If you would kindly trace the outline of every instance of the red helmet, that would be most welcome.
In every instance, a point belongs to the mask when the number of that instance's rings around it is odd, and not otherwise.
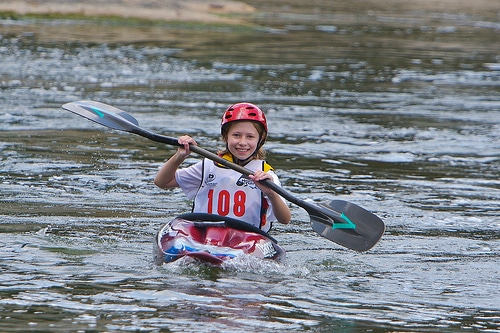
[[[237,103],[230,106],[225,112],[222,118],[221,126],[221,130],[227,124],[231,122],[240,120],[255,121],[261,124],[266,134],[268,130],[266,118],[264,114],[260,108],[253,104],[249,103]]]

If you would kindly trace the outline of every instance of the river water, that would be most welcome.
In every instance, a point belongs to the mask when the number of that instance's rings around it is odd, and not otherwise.
[[[475,332],[500,332],[499,276],[500,186],[500,62],[498,23],[467,15],[435,16],[431,26],[420,21],[370,16],[368,21],[331,23],[336,17],[316,13],[305,15],[261,15],[256,18],[259,28],[178,25],[112,24],[72,21],[1,20],[0,29],[0,330],[14,332],[109,332],[120,331],[163,332],[333,332]],[[60,109],[61,104],[88,98],[113,105],[133,114],[144,128],[173,137],[186,133],[194,136],[202,147],[215,152],[220,146],[218,134],[219,116],[230,103],[247,100],[262,106],[269,118],[268,161],[276,168],[286,190],[303,199],[319,203],[337,198],[353,202],[377,214],[388,225],[385,235],[373,249],[363,254],[347,250],[317,235],[309,226],[307,213],[292,204],[293,223],[274,227],[271,233],[288,252],[282,264],[242,259],[219,269],[186,261],[160,266],[153,265],[153,236],[168,218],[190,210],[190,203],[179,190],[161,191],[151,182],[160,166],[175,150],[131,134],[112,131]],[[194,155],[186,163],[199,160]]]

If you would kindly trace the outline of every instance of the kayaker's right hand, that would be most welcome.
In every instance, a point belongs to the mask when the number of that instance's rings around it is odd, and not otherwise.
[[[178,150],[178,154],[181,154],[184,158],[188,156],[190,153],[191,152],[189,146],[191,145],[189,144],[196,145],[197,145],[196,141],[194,139],[187,135],[184,135],[178,138],[178,143],[182,145],[183,145],[183,147],[179,147]]]

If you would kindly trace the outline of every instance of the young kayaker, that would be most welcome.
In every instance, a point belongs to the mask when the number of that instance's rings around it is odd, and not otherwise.
[[[169,188],[180,187],[189,199],[194,199],[193,212],[215,214],[232,217],[249,223],[267,232],[271,227],[272,222],[277,221],[284,224],[289,224],[291,217],[291,213],[284,199],[259,181],[268,179],[281,186],[279,180],[272,167],[263,160],[265,153],[263,146],[267,137],[267,123],[265,115],[256,105],[249,103],[237,103],[229,107],[222,116],[221,129],[222,140],[225,144],[225,149],[217,153],[224,158],[251,170],[255,173],[247,177],[238,172],[223,166],[206,158],[191,166],[184,168],[179,168],[190,153],[189,144],[197,145],[195,140],[186,134],[178,138],[179,144],[183,145],[161,168],[155,178],[154,183],[161,188]]]

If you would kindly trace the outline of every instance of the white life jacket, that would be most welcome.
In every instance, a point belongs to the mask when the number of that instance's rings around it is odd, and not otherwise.
[[[270,202],[252,180],[238,172],[220,165],[206,158],[204,160],[194,165],[187,168],[177,170],[176,175],[177,182],[190,199],[194,196],[193,212],[198,213],[207,213],[230,217],[244,221],[257,227],[267,232],[271,227],[271,222],[277,220],[274,215],[270,206]],[[263,170],[272,173],[274,182],[280,185],[279,181],[269,165],[263,160],[252,160],[244,167],[253,171],[258,170]],[[198,177],[198,187],[195,193],[192,182],[185,177]]]

